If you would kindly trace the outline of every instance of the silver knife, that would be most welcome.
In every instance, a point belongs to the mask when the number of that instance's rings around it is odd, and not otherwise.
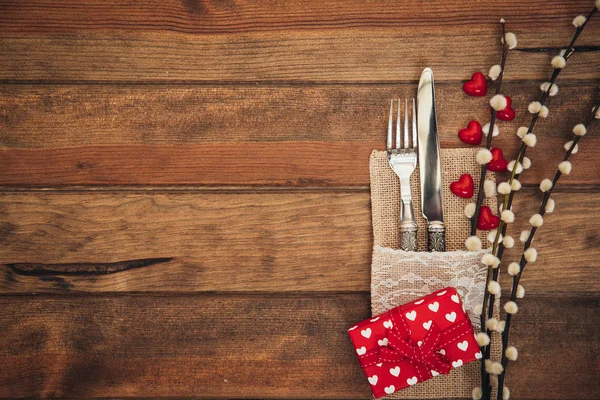
[[[427,67],[423,72],[419,82],[417,98],[418,114],[418,131],[419,153],[421,196],[421,204],[423,216],[428,221],[428,251],[445,251],[445,233],[442,202],[442,184],[440,154],[436,116],[433,71]]]

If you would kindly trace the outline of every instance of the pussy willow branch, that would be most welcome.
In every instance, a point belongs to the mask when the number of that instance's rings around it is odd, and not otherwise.
[[[491,280],[497,281],[500,268],[500,264],[495,270],[488,267],[482,312],[480,319],[483,328],[485,319],[493,317],[493,309],[495,300],[495,296],[488,293],[487,286]],[[507,225],[504,221],[500,220],[496,233],[492,249],[492,253],[502,260],[504,249],[504,245],[499,242],[499,238],[506,235]],[[567,61],[573,53],[573,46],[589,21],[598,10],[595,6],[587,16],[585,21],[581,26],[577,28],[569,44],[565,50],[564,56]],[[527,147],[525,143],[521,143],[518,155],[510,175],[509,184],[512,186],[513,179],[518,179],[520,175],[516,173],[518,166],[521,164],[526,152]],[[485,373],[484,364],[486,359],[489,359],[491,350],[491,344],[482,349],[482,387],[483,399],[488,399],[487,392],[483,386],[484,380],[489,380],[489,375]],[[561,69],[555,68],[552,73],[547,90],[541,94],[539,102],[543,106],[548,98],[552,87],[561,72]],[[502,209],[511,209],[515,191],[511,190],[510,194],[504,196]],[[531,133],[539,117],[539,112],[532,116],[527,133]],[[500,400],[502,399],[502,388],[499,387],[497,394]],[[478,221],[473,218],[471,227],[473,236],[473,224]],[[486,329],[486,333],[490,336],[490,331]],[[478,211],[476,208],[477,216],[478,218]],[[510,317],[509,313],[506,320]]]
[[[598,9],[594,7],[587,17],[585,22],[577,28],[568,46],[565,50],[564,56],[567,61],[573,53],[573,47],[577,39],[580,35],[589,21],[594,16]],[[517,168],[521,163],[526,152],[527,145],[522,141],[516,161],[510,176],[509,183],[512,185],[513,180],[519,178],[520,174],[516,174]],[[543,92],[539,101],[542,106],[546,103],[551,89],[562,69],[554,68],[548,88],[545,92]],[[496,255],[500,260],[504,249],[503,244],[499,244],[499,234],[497,234],[493,244],[492,254]],[[515,192],[511,190],[510,194],[504,195],[502,210],[511,208]],[[535,113],[532,117],[527,133],[531,133],[539,117],[539,113]],[[499,232],[504,236],[506,232],[507,226],[501,219],[497,232]]]
[[[500,220],[496,235],[492,249],[492,254],[496,255],[501,261],[504,251],[504,245],[499,242],[499,238],[506,235],[507,225],[504,221]],[[595,6],[588,15],[584,24],[577,28],[568,46],[565,50],[564,58],[568,60],[573,53],[573,46],[587,24],[597,11]],[[526,152],[527,147],[525,143],[521,143],[517,159],[510,176],[509,183],[512,185],[513,180],[519,178],[520,174],[516,174],[517,167],[521,164]],[[555,68],[552,73],[548,89],[542,93],[540,100],[541,105],[545,105],[552,87],[559,75],[562,69]],[[487,304],[487,314],[489,319],[493,314],[493,307],[495,296],[489,295],[486,291],[484,295],[484,305]],[[514,197],[516,192],[511,190],[510,194],[504,195],[502,209],[511,209]],[[528,133],[532,132],[535,125],[539,117],[539,112],[533,115],[528,128]],[[497,280],[500,266],[492,271],[492,280]],[[486,311],[486,307],[484,306],[482,313]],[[486,285],[490,282],[486,279]],[[489,296],[489,302],[486,302]]]
[[[483,199],[484,190],[483,190],[487,168],[487,164],[482,164],[475,211],[471,221],[471,236],[476,234],[478,220]],[[490,378],[485,368],[486,353],[489,359],[489,345],[481,347],[482,358],[480,367],[481,371],[481,383],[482,395],[484,399],[489,399],[491,390],[490,385]],[[508,51],[508,44],[506,39],[505,20],[501,19],[501,34],[503,44],[500,68],[500,73],[497,81],[496,90],[496,94],[500,94],[503,77]],[[486,147],[489,151],[491,147],[496,116],[497,111],[492,107],[490,124],[486,140]],[[481,332],[486,331],[485,320],[485,305],[480,316]],[[488,268],[487,276],[486,280],[489,281],[490,277],[490,268]]]
[[[475,236],[477,228],[477,223],[484,195],[483,186],[485,179],[487,168],[487,164],[482,164],[476,204],[476,208],[473,216],[471,220],[471,231],[470,236]],[[497,82],[495,94],[500,94],[506,60],[508,52],[508,45],[505,36],[505,23],[503,19],[501,21],[501,28],[503,48],[500,65],[501,69]],[[490,150],[493,136],[493,131],[495,124],[497,111],[493,108],[492,108],[490,124],[486,142],[486,149]]]
[[[478,218],[483,200],[484,194],[483,188],[487,169],[487,164],[482,165],[475,212],[471,220],[471,237],[476,234]],[[501,70],[496,90],[496,94],[500,93],[501,86],[508,49],[508,45],[505,36],[505,25],[503,21],[501,23],[502,28],[503,48],[501,66]],[[496,114],[496,110],[492,108],[492,114],[489,131],[488,131],[486,147],[489,151],[491,145]],[[481,324],[481,332],[485,331],[485,311],[487,308],[487,304],[488,296],[484,296],[482,311],[480,318]],[[486,284],[486,289],[491,279],[492,270],[491,266],[487,269]],[[482,357],[482,365],[485,365],[485,357]],[[485,355],[486,348],[483,349]]]
[[[507,349],[511,323],[513,314],[507,314],[505,328],[502,334],[502,358],[501,363],[503,367],[503,372],[498,377],[498,388],[497,399],[502,400],[502,394],[505,375],[508,364],[508,359],[504,351]],[[532,226],[529,236],[524,245],[520,261],[520,272],[513,276],[513,280],[510,301],[516,301],[517,297],[517,291],[522,274],[527,263],[524,253],[530,246],[538,227]],[[556,185],[562,174],[558,169],[552,181],[552,186],[549,190],[545,192],[538,213],[543,217],[546,212],[546,207]],[[563,161],[567,161],[580,140],[583,136],[574,135],[573,141],[570,147],[565,154]],[[593,108],[591,113],[583,124],[588,127],[595,118],[595,115],[599,108],[600,104],[596,104]]]

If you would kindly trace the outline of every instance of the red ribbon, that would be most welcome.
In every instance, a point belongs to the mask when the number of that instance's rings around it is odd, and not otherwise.
[[[452,368],[451,361],[438,351],[471,331],[470,321],[465,319],[445,329],[441,330],[432,323],[427,334],[420,344],[413,344],[410,338],[410,331],[399,306],[391,311],[393,326],[388,332],[388,346],[381,346],[360,357],[360,361],[363,367],[377,363],[392,363],[407,360],[414,366],[421,381],[431,378],[433,370],[439,374],[448,374]]]

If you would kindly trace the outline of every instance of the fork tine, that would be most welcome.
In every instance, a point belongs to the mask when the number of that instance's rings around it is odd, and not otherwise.
[[[409,127],[408,106],[408,101],[409,100],[405,99],[405,105],[404,126],[404,148],[407,149],[409,148]]]
[[[392,146],[393,118],[393,99],[392,99],[390,104],[389,119],[388,125],[387,140],[387,150],[390,151],[392,150]]]
[[[416,112],[415,103],[415,99],[413,96],[412,103],[412,132],[413,148],[417,148],[418,144],[417,133],[417,125]]]
[[[401,133],[400,135],[401,129],[401,118],[400,120],[401,114],[401,109],[400,111],[401,106],[400,99],[398,99],[397,110],[396,131],[396,149],[400,149],[401,143]]]

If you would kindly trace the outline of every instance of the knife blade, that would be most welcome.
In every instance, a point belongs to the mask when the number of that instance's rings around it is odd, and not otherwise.
[[[445,232],[442,201],[442,183],[440,154],[435,105],[435,94],[433,73],[430,68],[425,68],[421,75],[418,88],[417,100],[418,114],[418,138],[419,160],[421,192],[421,206],[423,215],[428,224],[428,251],[445,251]]]

